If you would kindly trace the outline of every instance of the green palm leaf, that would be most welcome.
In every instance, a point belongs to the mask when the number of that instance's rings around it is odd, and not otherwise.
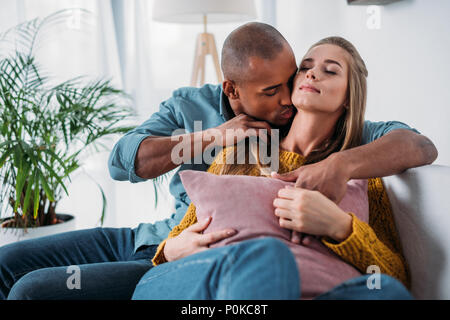
[[[35,189],[34,190],[34,194],[33,199],[34,197],[33,215],[34,221],[35,219],[36,221],[38,212],[40,199],[40,191],[39,176],[40,178],[39,170],[36,170],[34,178],[34,185]]]
[[[39,47],[45,43],[54,28],[58,27],[74,14],[75,10],[63,10],[42,19],[38,18],[21,24],[0,35],[0,177],[2,185],[0,189],[0,201],[8,201],[10,209],[1,208],[0,216],[7,215],[9,211],[29,216],[25,221],[45,221],[38,216],[48,213],[63,196],[68,194],[67,186],[73,173],[80,167],[80,157],[88,150],[98,150],[98,146],[103,146],[102,139],[109,136],[130,131],[133,127],[119,125],[124,120],[133,117],[130,97],[125,93],[113,87],[110,80],[104,79],[90,80],[84,75],[53,85],[51,76],[43,73],[41,67],[33,55]],[[103,222],[106,208],[106,197],[99,183],[103,203],[100,222]],[[76,10],[84,22],[94,16],[84,10]]]

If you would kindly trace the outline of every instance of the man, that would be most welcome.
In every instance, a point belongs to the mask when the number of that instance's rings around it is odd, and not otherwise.
[[[222,132],[240,130],[241,134],[231,141],[224,139],[214,139],[213,144],[220,147],[232,144],[250,135],[263,135],[261,129],[281,128],[287,126],[293,116],[291,98],[291,83],[298,69],[292,49],[280,33],[271,26],[260,23],[249,23],[233,31],[225,41],[222,53],[222,64],[225,80],[222,86],[206,85],[201,88],[183,88],[175,91],[172,97],[161,104],[160,110],[140,126],[125,135],[115,146],[110,156],[109,165],[111,176],[117,180],[126,180],[136,183],[157,177],[179,166],[173,159],[173,151],[180,141],[189,141],[192,147],[189,155],[183,154],[183,158],[191,160],[181,164],[180,169],[206,170],[209,165],[202,160],[202,154],[211,144],[212,130]],[[190,202],[180,180],[179,175],[175,174],[170,184],[170,190],[175,198],[176,212],[168,219],[151,224],[140,224],[137,229],[123,228],[97,228],[62,234],[0,248],[0,297],[14,299],[130,299],[140,278],[151,266],[151,259],[158,244],[182,218]],[[304,188],[317,189],[337,202],[342,196],[342,189],[349,178],[375,177],[398,173],[408,168],[432,163],[437,155],[435,147],[428,139],[406,125],[398,122],[374,123],[366,122],[362,146],[345,152],[316,164],[303,167],[283,179],[302,178]],[[79,289],[71,290],[67,287],[67,268],[71,265],[79,265],[81,280]],[[172,138],[173,132],[184,128],[187,132]],[[195,121],[201,121],[202,129],[195,128]],[[204,246],[208,246],[208,241],[200,241]],[[206,236],[199,233],[199,238]]]

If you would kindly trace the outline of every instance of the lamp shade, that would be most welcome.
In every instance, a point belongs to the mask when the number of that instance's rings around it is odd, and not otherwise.
[[[153,13],[153,19],[156,21],[178,23],[202,23],[205,14],[208,18],[208,23],[217,23],[243,21],[252,20],[256,18],[256,9],[254,0],[154,0]]]

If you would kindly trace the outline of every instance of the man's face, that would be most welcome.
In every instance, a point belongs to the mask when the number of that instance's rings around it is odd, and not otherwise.
[[[244,113],[257,119],[266,121],[275,126],[280,127],[289,123],[295,114],[295,110],[292,105],[291,97],[292,83],[297,71],[297,66],[294,54],[290,46],[286,45],[284,49],[272,60],[263,59],[258,57],[251,57],[249,63],[248,76],[246,81],[236,87],[239,93],[239,97],[234,105],[233,109],[236,114]]]

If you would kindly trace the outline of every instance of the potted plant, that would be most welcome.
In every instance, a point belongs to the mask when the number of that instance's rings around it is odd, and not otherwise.
[[[81,159],[87,150],[99,151],[103,138],[116,134],[129,131],[132,127],[119,125],[122,121],[132,116],[129,97],[122,91],[114,88],[109,80],[103,79],[93,81],[80,77],[59,83],[52,83],[51,77],[43,76],[34,54],[34,50],[39,34],[49,27],[53,27],[71,15],[74,10],[64,10],[43,19],[36,19],[19,25],[0,35],[0,45],[6,46],[12,42],[16,43],[13,53],[0,52],[0,216],[0,238],[8,229],[19,233],[19,239],[29,228],[62,225],[64,221],[71,220],[70,216],[57,214],[57,205],[64,195],[68,195],[67,187],[71,176],[81,165]],[[106,202],[102,189],[103,207],[100,221],[103,222]],[[7,240],[0,240],[0,246],[12,241],[9,235]]]

